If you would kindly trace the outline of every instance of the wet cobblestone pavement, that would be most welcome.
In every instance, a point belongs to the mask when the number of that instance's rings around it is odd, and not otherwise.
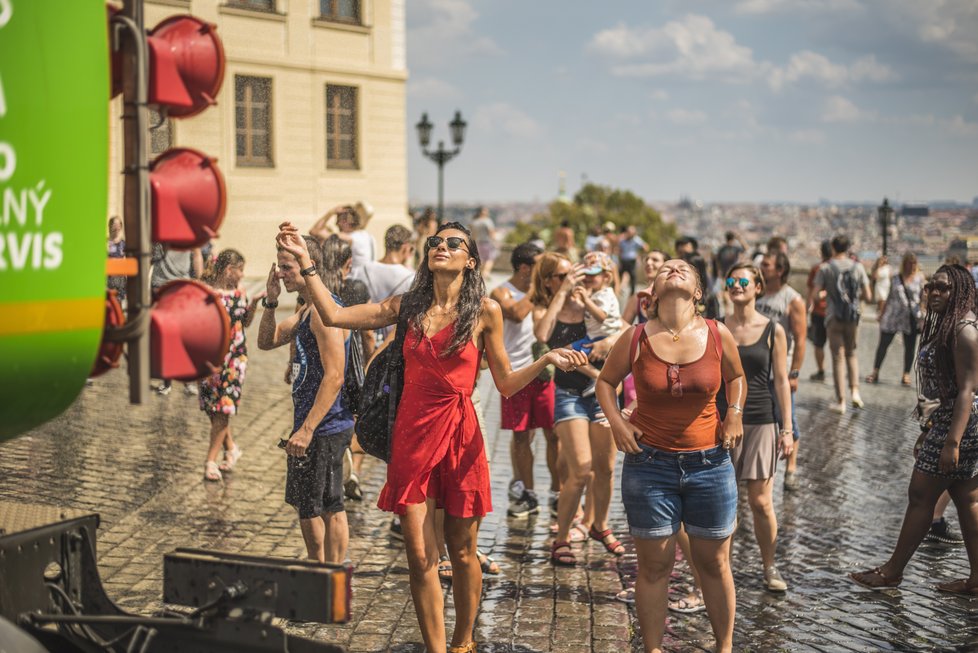
[[[178,383],[169,397],[151,396],[145,406],[128,406],[126,376],[119,369],[95,381],[63,416],[23,437],[0,445],[0,499],[57,505],[100,512],[99,565],[108,593],[124,608],[145,614],[158,608],[162,589],[162,555],[181,545],[239,552],[289,557],[305,555],[296,515],[283,501],[285,458],[275,444],[291,423],[291,399],[283,380],[287,351],[261,352],[252,347],[241,413],[231,421],[235,436],[245,453],[234,473],[218,485],[201,481],[208,429],[206,417]],[[798,396],[799,419],[803,429],[797,491],[784,495],[779,471],[774,502],[781,526],[777,560],[790,588],[783,596],[766,592],[745,502],[732,554],[738,597],[735,648],[742,651],[978,651],[978,601],[938,594],[935,583],[968,574],[963,547],[923,545],[908,568],[901,588],[874,594],[847,581],[847,572],[881,563],[894,542],[904,513],[916,428],[909,418],[914,392],[899,385],[899,350],[895,345],[877,386],[862,386],[867,408],[840,416],[827,412],[831,386],[803,381]],[[617,561],[596,542],[575,545],[583,563],[572,569],[556,569],[548,562],[549,515],[514,520],[506,517],[510,432],[498,432],[499,398],[485,374],[480,382],[488,421],[495,511],[483,523],[478,544],[500,564],[501,575],[487,577],[476,634],[481,651],[580,653],[642,650],[633,609],[613,598],[635,575],[635,560],[616,490],[610,523],[629,549]],[[368,458],[361,478],[366,501],[348,504],[351,529],[350,558],[355,566],[353,622],[339,626],[289,625],[298,632],[342,644],[352,651],[423,651],[408,588],[406,561],[399,542],[388,535],[389,517],[372,505],[383,482],[384,466]],[[712,642],[705,614],[669,616],[667,651],[704,651]],[[869,319],[861,330],[859,354],[864,374],[876,343],[877,324]],[[537,437],[537,486],[546,487],[542,437]],[[809,359],[801,377],[806,380],[814,365]]]

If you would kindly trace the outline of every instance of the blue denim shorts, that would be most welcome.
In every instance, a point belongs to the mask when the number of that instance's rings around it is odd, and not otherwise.
[[[575,393],[556,386],[555,391],[554,416],[554,424],[564,421],[576,419],[585,419],[591,422],[599,421],[598,415],[602,411],[595,395],[582,397]]]
[[[626,454],[621,474],[621,493],[632,537],[648,539],[674,536],[682,523],[690,536],[721,541],[731,535],[736,527],[737,501],[737,485],[735,473],[728,451],[720,447],[693,452],[666,452],[638,443],[642,451],[637,454]]]

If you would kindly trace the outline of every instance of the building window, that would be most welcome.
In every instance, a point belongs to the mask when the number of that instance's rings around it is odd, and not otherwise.
[[[248,166],[273,167],[271,144],[271,98],[272,78],[235,75],[235,84],[236,155],[238,165]]]
[[[358,167],[357,152],[357,89],[353,87],[333,85],[326,85],[326,127],[327,149],[327,168],[339,168],[354,169]]]
[[[231,7],[247,9],[259,11],[272,12],[276,12],[276,0],[226,0],[227,6]]]
[[[321,19],[354,24],[361,24],[361,0],[320,0],[320,12]]]
[[[150,108],[149,113],[150,141],[150,156],[154,157],[158,156],[173,146],[173,122],[171,119],[162,117],[156,109]]]

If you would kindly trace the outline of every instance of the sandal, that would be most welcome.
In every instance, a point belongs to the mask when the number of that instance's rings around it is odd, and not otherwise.
[[[222,480],[222,475],[218,465],[215,461],[206,461],[205,464],[204,481],[218,482]]]
[[[447,554],[440,557],[437,569],[439,579],[448,583],[451,583],[453,576],[452,564]]]
[[[673,612],[689,614],[705,611],[706,607],[701,594],[698,591],[689,596],[680,598],[676,600],[670,600],[668,603],[668,609]]]
[[[937,584],[938,591],[969,597],[978,597],[978,584],[969,585],[969,579],[965,578],[948,582]]]
[[[471,641],[467,644],[456,646],[450,646],[447,653],[477,653],[476,645],[476,641]]]
[[[635,593],[634,586],[630,588],[626,588],[615,595],[615,600],[622,602],[626,604],[634,604],[635,600]]]
[[[883,574],[880,567],[862,572],[853,572],[849,574],[849,578],[859,585],[872,590],[877,590],[897,587],[903,580],[903,575],[893,578],[889,578]]]
[[[603,531],[598,531],[592,526],[588,532],[588,536],[593,539],[602,543],[607,551],[607,552],[619,557],[625,553],[625,548],[621,542],[615,536],[610,528]]]
[[[575,521],[569,531],[569,541],[573,543],[578,542],[582,542],[587,539],[588,529],[579,521]]]
[[[564,542],[554,541],[551,546],[551,561],[556,564],[563,566],[576,566],[576,557],[571,548],[569,542]]]
[[[236,445],[231,449],[225,451],[225,457],[223,462],[219,466],[219,470],[222,472],[228,472],[232,471],[235,465],[242,455],[242,450]]]
[[[476,550],[476,554],[481,568],[484,574],[497,575],[500,573],[500,568],[496,562],[490,557],[480,550]]]
[[[872,384],[877,384],[879,378],[877,372],[873,372],[865,377],[865,382]]]

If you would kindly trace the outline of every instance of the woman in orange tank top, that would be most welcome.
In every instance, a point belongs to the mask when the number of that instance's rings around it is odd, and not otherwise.
[[[639,562],[635,591],[636,609],[647,653],[659,652],[664,634],[668,583],[673,565],[677,533],[682,525],[690,537],[692,562],[698,571],[704,599],[719,652],[731,652],[736,599],[729,559],[731,538],[736,522],[737,485],[729,450],[738,444],[743,434],[741,415],[747,389],[735,340],[724,325],[700,317],[696,310],[704,286],[695,269],[682,259],[668,260],[653,279],[648,323],[631,329],[617,341],[598,379],[596,394],[611,425],[617,448],[626,453],[622,472],[621,491]],[[614,389],[630,371],[635,379],[638,406],[628,420],[619,411]],[[721,423],[715,401],[722,380],[726,382],[729,411]]]

